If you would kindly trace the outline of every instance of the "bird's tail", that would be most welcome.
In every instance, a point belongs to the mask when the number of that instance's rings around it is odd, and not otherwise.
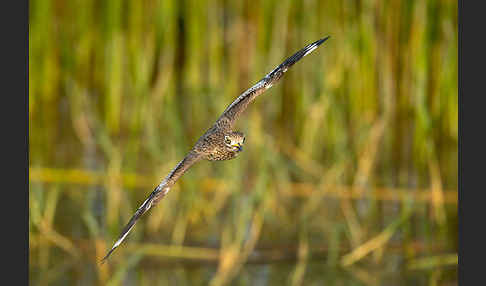
[[[305,56],[310,53],[314,50],[325,41],[331,37],[329,36],[324,38],[316,41],[308,45],[289,57],[272,71],[264,77],[266,87],[268,88],[271,87],[274,83],[280,79],[287,70],[289,68]]]

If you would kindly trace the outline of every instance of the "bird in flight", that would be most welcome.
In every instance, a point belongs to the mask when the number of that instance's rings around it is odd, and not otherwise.
[[[119,237],[111,249],[101,261],[105,262],[111,254],[122,242],[126,237],[140,217],[161,200],[180,177],[195,163],[203,159],[211,161],[216,161],[229,160],[235,158],[242,151],[245,140],[244,134],[238,131],[233,131],[234,124],[241,114],[254,99],[268,89],[279,80],[288,69],[303,57],[310,53],[329,38],[328,36],[306,46],[288,58],[254,85],[243,93],[230,104],[216,121],[198,140],[194,146],[188,153],[167,176],[161,182],[141,205],[124,228]]]

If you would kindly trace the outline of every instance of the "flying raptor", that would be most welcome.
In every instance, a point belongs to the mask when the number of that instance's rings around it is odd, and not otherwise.
[[[277,82],[290,67],[302,58],[314,50],[329,38],[328,36],[308,45],[291,56],[269,73],[263,78],[233,101],[216,121],[198,140],[194,146],[189,152],[152,192],[136,211],[134,215],[123,229],[119,237],[111,249],[102,260],[103,263],[126,237],[140,217],[161,200],[180,177],[195,163],[202,159],[213,161],[229,160],[235,158],[242,151],[245,140],[244,134],[238,131],[233,131],[234,124],[241,114],[254,99]]]

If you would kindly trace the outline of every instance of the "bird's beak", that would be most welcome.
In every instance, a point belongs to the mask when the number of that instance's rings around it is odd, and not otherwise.
[[[243,148],[241,144],[239,142],[238,144],[233,146],[237,147],[239,152],[243,150]]]

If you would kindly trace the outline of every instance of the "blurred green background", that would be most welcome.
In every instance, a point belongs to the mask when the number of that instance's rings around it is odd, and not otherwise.
[[[29,213],[29,280],[34,285],[457,285],[458,86],[457,1],[443,0],[270,1],[186,0],[148,1],[30,0],[29,81],[29,140],[30,154]],[[332,38],[286,73],[282,81],[252,103],[236,126],[246,134],[245,150],[237,159],[224,162],[200,162],[180,179],[166,198],[142,219],[105,265],[98,264],[138,206],[234,99],[298,49],[329,34]]]

